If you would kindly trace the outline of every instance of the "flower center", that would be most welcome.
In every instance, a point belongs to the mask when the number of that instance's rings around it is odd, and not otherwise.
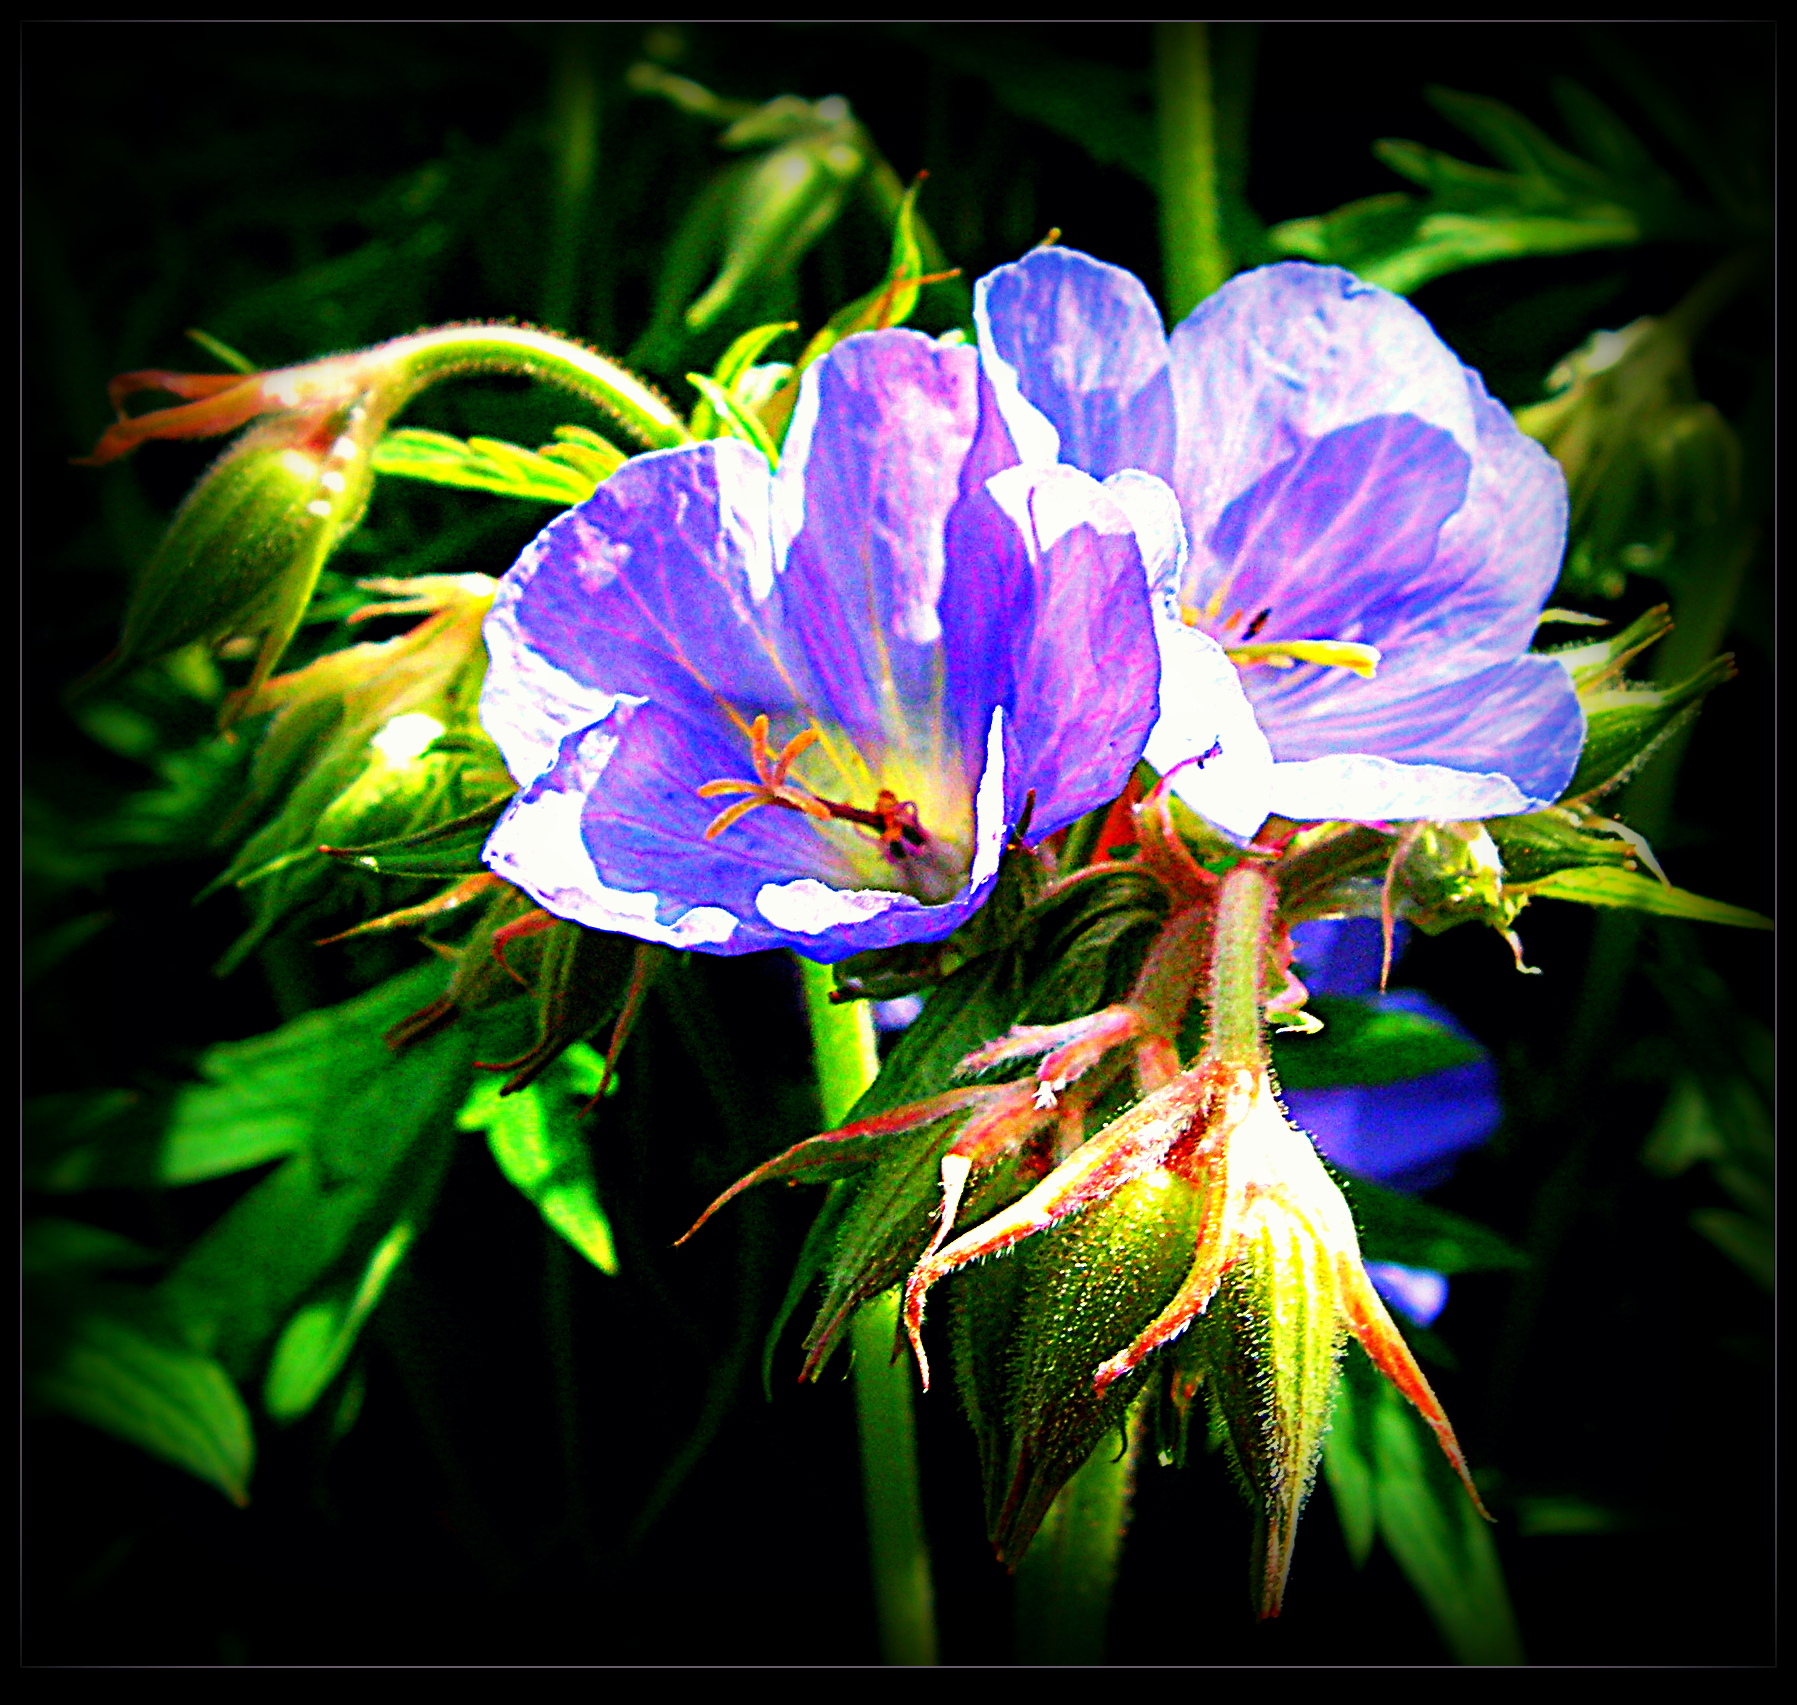
[[[887,860],[901,867],[930,847],[932,838],[920,823],[916,803],[901,800],[889,789],[880,789],[871,809],[822,798],[791,777],[791,764],[821,738],[817,728],[802,730],[776,754],[769,749],[769,717],[760,714],[749,729],[749,748],[755,778],[722,778],[702,784],[696,791],[704,798],[744,795],[713,818],[703,837],[711,841],[756,808],[768,805],[799,812],[820,821],[844,821],[876,832]]]

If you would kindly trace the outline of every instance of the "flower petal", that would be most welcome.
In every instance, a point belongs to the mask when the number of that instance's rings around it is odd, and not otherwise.
[[[1165,477],[1172,473],[1175,429],[1166,337],[1160,313],[1142,283],[1133,274],[1075,251],[1050,246],[989,274],[976,285],[975,310],[981,348],[996,386],[1009,381],[1051,421],[1059,437],[1060,459],[1102,478],[1124,469],[1141,469]]]
[[[1299,821],[1338,818],[1365,821],[1468,818],[1525,812],[1553,802],[1573,775],[1585,735],[1584,716],[1567,672],[1553,658],[1525,654],[1462,679],[1403,695],[1346,677],[1325,708],[1293,723],[1273,721],[1268,734],[1277,763],[1271,809]]]
[[[482,695],[481,717],[519,781],[532,781],[553,763],[564,735],[602,720],[622,696],[714,715],[721,699],[745,704],[750,715],[790,708],[800,687],[783,668],[773,643],[768,598],[774,583],[770,477],[764,460],[745,443],[721,440],[641,456],[626,464],[587,501],[549,524],[504,577],[483,631],[492,661]]]
[[[807,372],[776,482],[780,533],[786,539],[780,576],[781,623],[836,722],[873,746],[902,736],[906,710],[932,703],[941,629],[937,613],[945,566],[945,530],[978,422],[977,352],[967,347],[945,347],[915,332],[887,331],[850,337]]]
[[[957,507],[951,529],[950,570],[943,603],[949,699],[962,717],[995,694],[1009,708],[1029,787],[1036,795],[1031,834],[1051,833],[1121,793],[1157,712],[1158,671],[1147,583],[1131,517],[1096,481],[1073,468],[1054,466],[1002,472]]]

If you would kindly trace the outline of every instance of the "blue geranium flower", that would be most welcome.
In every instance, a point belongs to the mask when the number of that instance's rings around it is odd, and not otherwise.
[[[1562,474],[1405,301],[1339,270],[1292,262],[1245,273],[1222,287],[1168,336],[1148,292],[1133,275],[1070,250],[1045,247],[981,280],[976,297],[982,347],[996,386],[1013,389],[1053,422],[1059,458],[1100,478],[1139,469],[1167,481],[1177,496],[1188,551],[1160,584],[1163,711],[1146,753],[1189,803],[1236,836],[1251,835],[1270,812],[1296,820],[1461,820],[1528,811],[1552,802],[1573,775],[1585,722],[1563,666],[1526,651],[1564,550],[1566,499]],[[1239,670],[1246,699],[1219,738],[1213,731],[1215,690]]]
[[[1489,1141],[1503,1119],[1495,1062],[1482,1049],[1479,1059],[1417,1078],[1388,1084],[1288,1090],[1283,1093],[1294,1120],[1309,1133],[1324,1156],[1344,1171],[1405,1193],[1427,1190],[1447,1181],[1461,1155]],[[1475,1040],[1451,1014],[1419,990],[1376,993],[1383,953],[1380,924],[1371,918],[1304,922],[1293,928],[1295,955],[1310,993],[1356,996],[1429,1018],[1469,1042]],[[1368,1263],[1369,1277],[1389,1305],[1420,1325],[1430,1325],[1446,1304],[1449,1280],[1439,1272],[1389,1263]],[[1399,924],[1400,939],[1409,926]]]
[[[898,329],[850,338],[806,373],[778,472],[745,443],[723,439],[640,456],[542,532],[504,578],[485,629],[491,659],[481,713],[522,790],[486,846],[486,863],[559,917],[651,941],[727,954],[787,945],[819,961],[949,933],[981,903],[1028,805],[1032,836],[1050,833],[1120,793],[1156,716],[1158,665],[1145,566],[1129,510],[1153,514],[1152,482],[1130,475],[1107,491],[1085,473],[1026,452],[1053,435],[1026,405],[983,382],[978,354]]]

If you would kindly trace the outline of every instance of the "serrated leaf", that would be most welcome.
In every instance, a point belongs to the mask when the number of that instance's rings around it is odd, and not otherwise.
[[[246,1505],[255,1450],[249,1416],[226,1371],[216,1360],[107,1313],[89,1312],[72,1320],[53,1360],[30,1378],[30,1390],[35,1401],[107,1432],[215,1486],[237,1505]]]
[[[1516,1665],[1526,1661],[1492,1533],[1447,1465],[1425,1424],[1400,1394],[1352,1349],[1343,1367],[1333,1425],[1324,1447],[1324,1467],[1353,1550],[1365,1545],[1369,1505],[1379,1533],[1423,1603],[1449,1651],[1463,1665]]]
[[[1612,868],[1563,870],[1508,891],[1531,899],[1554,898],[1586,904],[1642,911],[1650,914],[1755,929],[1773,929],[1773,920],[1748,909],[1709,899],[1669,885],[1649,875]]]
[[[449,877],[482,873],[486,867],[479,856],[510,799],[498,799],[453,819],[414,834],[364,846],[324,848],[331,857],[380,875],[400,877]]]
[[[478,490],[509,497],[571,505],[586,501],[600,483],[564,457],[532,452],[500,440],[476,438],[465,441],[451,435],[419,428],[401,428],[390,432],[374,447],[374,472],[458,488]]]
[[[1391,1191],[1358,1177],[1349,1177],[1343,1187],[1355,1214],[1364,1259],[1426,1269],[1449,1275],[1473,1271],[1517,1269],[1527,1265],[1526,1257],[1497,1233],[1476,1222],[1417,1198]]]
[[[1405,294],[1444,274],[1502,259],[1577,252],[1659,239],[1688,240],[1716,235],[1715,219],[1681,200],[1670,180],[1583,159],[1563,148],[1518,112],[1494,100],[1433,88],[1428,97],[1441,113],[1484,145],[1509,171],[1476,165],[1413,142],[1384,140],[1373,148],[1382,163],[1427,191],[1426,196],[1382,195],[1348,204],[1327,215],[1286,222],[1267,234],[1274,251],[1347,267],[1368,281]]]
[[[1272,1039],[1275,1067],[1280,1083],[1291,1090],[1393,1083],[1476,1062],[1485,1056],[1482,1049],[1429,1017],[1382,1003],[1377,997],[1318,997],[1309,1001],[1309,1009],[1324,1022],[1322,1031],[1307,1035],[1281,1034]],[[1196,1045],[1195,1026],[1186,1039]]]

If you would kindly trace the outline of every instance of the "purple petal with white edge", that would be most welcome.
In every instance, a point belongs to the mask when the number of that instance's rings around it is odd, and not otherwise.
[[[950,576],[944,600],[949,699],[960,709],[995,693],[1010,709],[1017,746],[1025,756],[1024,784],[1036,793],[1031,836],[1052,833],[1122,792],[1157,713],[1158,675],[1149,593],[1131,516],[1091,477],[1071,467],[1053,466],[1002,472],[959,506],[951,525]]]
[[[774,579],[770,476],[764,460],[745,443],[721,440],[645,455],[626,464],[587,501],[549,524],[504,577],[483,629],[491,660],[482,694],[481,717],[515,777],[528,783],[549,768],[566,733],[602,719],[620,695],[716,716],[720,699],[749,706],[748,715],[789,708],[795,695],[774,654],[767,601]]]
[[[1323,711],[1294,724],[1272,723],[1268,731],[1276,763],[1271,809],[1299,821],[1345,819],[1369,822],[1425,818],[1437,820],[1513,814],[1554,803],[1574,772],[1585,736],[1585,716],[1566,670],[1550,656],[1523,655],[1464,678],[1403,697],[1344,691]]]
[[[1234,498],[1308,443],[1378,415],[1409,415],[1448,432],[1470,457],[1478,451],[1474,404],[1467,373],[1420,313],[1400,298],[1362,282],[1341,269],[1287,262],[1238,275],[1205,301],[1171,334],[1169,356],[1180,435],[1172,484],[1181,497],[1195,554],[1188,580],[1195,585],[1208,567],[1199,548]]]
[[[1186,804],[1244,845],[1255,835],[1269,813],[1274,765],[1268,743],[1243,692],[1239,672],[1214,639],[1164,613],[1156,613],[1155,635],[1160,656],[1159,714],[1143,755]]]
[[[1060,459],[1101,478],[1132,467],[1167,477],[1173,470],[1175,426],[1165,330],[1159,311],[1135,275],[1072,250],[1049,246],[988,274],[975,285],[975,313],[981,348],[996,385],[1009,376],[1026,399],[1052,421],[1060,440]]]
[[[1103,489],[1127,514],[1136,534],[1146,578],[1156,608],[1174,609],[1189,547],[1176,496],[1161,478],[1138,470],[1124,470],[1104,478]]]
[[[735,954],[785,946],[827,963],[865,950],[948,935],[971,915],[990,889],[1018,802],[1007,798],[1017,766],[1003,727],[1003,713],[995,711],[975,806],[975,852],[968,880],[949,902],[927,907],[907,893],[857,887],[840,837],[854,831],[768,806],[751,812],[713,842],[702,837],[712,811],[693,791],[691,778],[729,750],[706,725],[695,726],[652,706],[624,706],[602,725],[568,735],[551,770],[518,796],[487,843],[484,862],[556,915],[583,924],[677,947]]]
[[[1428,1327],[1437,1319],[1445,1307],[1449,1289],[1448,1277],[1438,1272],[1386,1262],[1365,1262],[1365,1270],[1376,1291],[1389,1305],[1417,1326]]]
[[[902,735],[906,714],[932,708],[941,633],[937,610],[944,575],[945,529],[978,420],[977,353],[970,348],[941,346],[923,335],[896,329],[850,337],[807,373],[775,483],[780,535],[788,539],[778,585],[781,620],[793,653],[804,658],[824,714],[873,747]]]

